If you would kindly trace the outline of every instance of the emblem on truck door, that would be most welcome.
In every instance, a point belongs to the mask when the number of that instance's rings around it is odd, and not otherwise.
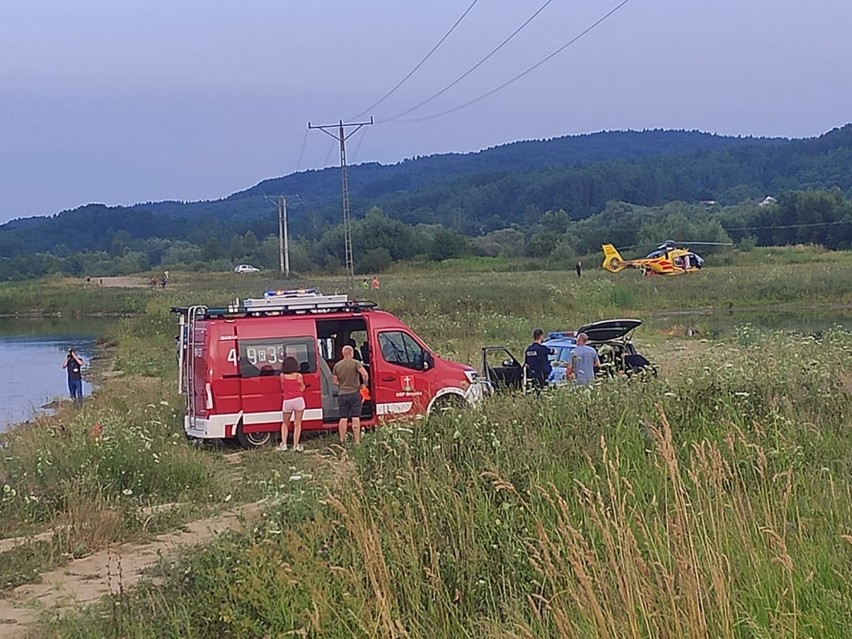
[[[406,375],[401,378],[402,390],[406,392],[410,392],[414,390],[414,378],[410,375]]]

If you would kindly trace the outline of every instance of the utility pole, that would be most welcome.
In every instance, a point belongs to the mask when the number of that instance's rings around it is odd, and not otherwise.
[[[278,208],[279,218],[279,240],[280,262],[280,272],[288,279],[290,275],[289,250],[288,233],[286,197],[282,195],[279,198]]]
[[[313,125],[308,121],[308,129],[319,129],[339,142],[342,192],[344,239],[344,249],[348,283],[350,290],[354,292],[355,283],[354,278],[354,260],[352,240],[348,179],[345,146],[346,140],[363,127],[374,123],[371,115],[370,122],[362,122],[344,123],[341,119],[337,124],[321,125]],[[347,128],[352,130],[346,133]],[[331,131],[336,128],[336,132]]]

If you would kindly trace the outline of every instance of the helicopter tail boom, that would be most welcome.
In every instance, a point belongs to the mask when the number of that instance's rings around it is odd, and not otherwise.
[[[626,265],[624,260],[616,249],[612,244],[605,244],[601,246],[604,253],[604,259],[602,267],[609,272],[616,273],[624,269]]]

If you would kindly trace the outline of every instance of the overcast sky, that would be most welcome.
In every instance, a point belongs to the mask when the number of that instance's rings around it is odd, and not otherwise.
[[[337,164],[339,157],[332,139],[319,131],[307,131],[307,123],[326,124],[358,116],[393,88],[449,30],[474,0],[75,0],[0,0],[0,222],[22,216],[50,214],[91,202],[130,204],[143,201],[217,199],[271,177]],[[619,129],[680,128],[739,135],[809,137],[851,121],[852,2],[845,0],[631,0],[609,18],[540,67],[495,94],[446,115],[430,118],[480,97],[547,57],[617,6],[621,0],[552,0],[528,26],[478,69],[435,100],[397,120],[387,121],[430,97],[470,69],[533,14],[547,0],[479,0],[442,45],[393,95],[360,117],[377,121],[352,137],[346,149],[350,165],[371,160],[389,164],[412,156],[476,150],[513,141]]]

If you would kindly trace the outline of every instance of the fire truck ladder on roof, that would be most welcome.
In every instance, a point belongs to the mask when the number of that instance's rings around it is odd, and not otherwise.
[[[196,328],[197,318],[206,316],[207,308],[201,305],[188,307],[185,313],[181,313],[179,326],[180,330],[179,336],[178,355],[179,361],[178,388],[179,392],[185,392],[185,399],[186,413],[192,423],[195,416],[196,382],[194,371],[194,361],[196,350],[204,347],[197,335]]]
[[[261,298],[248,298],[241,301],[237,299],[227,307],[215,308],[198,307],[203,309],[202,313],[205,318],[217,317],[283,315],[310,313],[327,313],[341,311],[362,312],[376,308],[377,304],[372,301],[350,300],[346,294],[324,295],[309,293],[270,292]]]
[[[349,304],[348,295],[327,295],[311,294],[281,295],[267,295],[262,298],[249,298],[243,300],[243,305],[247,311],[255,311],[259,310],[270,311],[319,311],[342,308]]]

